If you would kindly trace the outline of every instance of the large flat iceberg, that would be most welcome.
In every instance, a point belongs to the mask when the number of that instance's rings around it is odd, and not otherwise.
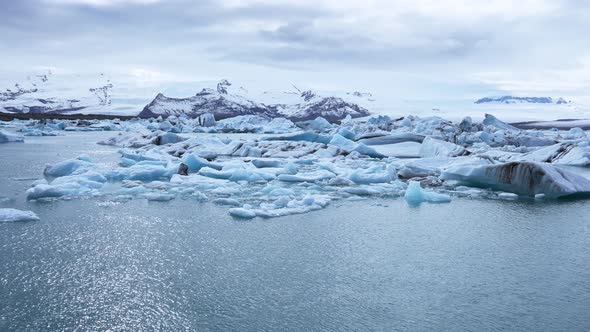
[[[489,188],[534,197],[535,195],[542,194],[549,198],[555,198],[578,194],[590,194],[590,180],[585,178],[570,171],[547,164],[532,162],[512,162],[495,165],[487,165],[483,166],[479,165],[472,166],[468,165],[453,167],[442,173],[441,178],[445,180],[453,180],[458,181],[466,185]]]

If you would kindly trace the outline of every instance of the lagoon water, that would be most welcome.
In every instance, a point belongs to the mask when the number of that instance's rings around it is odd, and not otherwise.
[[[25,201],[23,192],[41,175],[45,165],[87,153],[101,163],[117,163],[116,148],[93,144],[111,133],[70,133],[60,137],[27,137],[27,143],[0,144],[0,206],[33,210],[42,220],[25,223],[0,223],[0,331],[236,330],[241,331],[280,330],[369,330],[386,331],[429,330],[590,331],[590,201],[502,201],[456,198],[449,204],[410,207],[402,199],[342,201],[316,212],[271,219],[235,220],[228,215],[227,208],[208,203],[177,199],[170,202],[131,201],[120,203],[97,198],[43,203]]]

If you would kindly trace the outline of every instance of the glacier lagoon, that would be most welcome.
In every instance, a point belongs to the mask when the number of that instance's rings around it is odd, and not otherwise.
[[[176,199],[168,202],[141,200],[115,201],[101,197],[41,202],[26,200],[25,191],[42,175],[46,164],[53,164],[85,154],[102,166],[115,166],[119,161],[118,148],[94,144],[113,135],[107,132],[76,132],[54,137],[27,137],[24,143],[0,144],[0,207],[30,210],[39,215],[40,221],[0,223],[1,330],[74,330],[82,326],[88,330],[155,329],[228,330],[309,329],[392,330],[587,330],[590,325],[587,309],[590,304],[590,223],[587,200],[495,200],[455,196],[450,203],[411,206],[401,197],[333,201],[321,210],[269,219],[240,220],[230,217],[226,207],[206,201]]]

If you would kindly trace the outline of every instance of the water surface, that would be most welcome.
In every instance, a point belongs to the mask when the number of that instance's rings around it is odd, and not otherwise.
[[[587,201],[544,202],[455,199],[450,204],[410,207],[401,199],[336,202],[321,211],[272,219],[236,220],[229,217],[226,207],[183,199],[164,203],[139,200],[117,203],[94,198],[46,203],[26,202],[24,192],[32,181],[41,176],[44,165],[87,153],[100,163],[113,164],[118,160],[115,148],[93,144],[110,133],[68,133],[67,137],[27,138],[26,144],[0,144],[0,195],[11,198],[0,202],[0,207],[14,207],[33,210],[42,221],[25,223],[0,223],[0,330],[118,331],[123,330],[294,330],[437,330],[584,331],[590,329],[590,220]]]

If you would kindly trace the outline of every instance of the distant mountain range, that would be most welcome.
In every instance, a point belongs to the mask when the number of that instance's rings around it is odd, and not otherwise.
[[[369,111],[355,102],[369,103],[373,101],[371,93],[359,92],[340,93],[340,96],[320,96],[317,92],[310,90],[303,91],[295,86],[284,90],[274,91],[266,91],[257,94],[251,93],[243,87],[234,85],[225,79],[213,85],[214,89],[205,88],[193,96],[185,98],[172,98],[160,93],[148,104],[132,105],[121,104],[121,98],[113,100],[112,90],[116,86],[102,75],[93,78],[89,81],[81,80],[73,83],[68,79],[54,77],[51,73],[43,75],[31,76],[24,82],[0,92],[0,112],[25,114],[118,114],[145,117],[161,117],[185,115],[194,118],[206,113],[213,114],[217,120],[242,115],[257,115],[270,118],[284,117],[294,121],[310,120],[320,116],[332,122],[343,119],[348,115],[354,118],[370,115]]]
[[[284,117],[294,121],[304,121],[322,117],[331,122],[341,120],[349,115],[353,118],[362,117],[370,115],[368,110],[354,103],[346,101],[338,97],[323,97],[310,90],[301,91],[295,87],[295,91],[276,93],[269,98],[276,102],[271,104],[254,101],[248,95],[244,87],[234,88],[228,80],[223,80],[217,84],[216,89],[204,89],[195,95],[187,98],[170,98],[160,94],[139,113],[140,117],[176,116],[185,115],[194,118],[206,113],[212,113],[217,120],[243,115],[258,115],[271,118],[278,117]],[[354,96],[363,97],[360,92],[356,92]],[[270,92],[266,92],[268,100]]]
[[[90,107],[97,108],[103,108],[111,105],[111,98],[110,91],[113,87],[112,83],[101,75],[91,84],[95,85],[80,92],[75,96],[64,95],[63,82],[55,81],[52,72],[46,74],[30,76],[24,83],[16,83],[11,87],[0,92],[0,111],[12,113],[57,114],[62,114],[75,113],[86,109]]]
[[[482,98],[476,101],[475,100],[475,104],[496,104],[500,103],[505,104],[520,104],[524,103],[547,104],[568,104],[572,101],[567,101],[563,98],[554,99],[550,97],[528,97],[506,96],[501,97],[490,97]]]

